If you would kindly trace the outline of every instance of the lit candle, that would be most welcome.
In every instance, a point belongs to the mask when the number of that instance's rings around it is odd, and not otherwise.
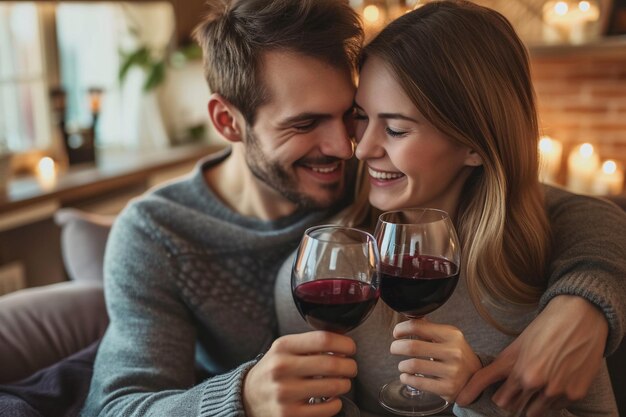
[[[578,44],[588,41],[595,35],[594,30],[594,23],[599,20],[599,8],[595,1],[590,1],[584,0],[579,2],[570,10],[571,18],[571,26],[569,36],[569,40],[571,43]]]
[[[568,180],[567,184],[568,188],[577,193],[586,193],[590,192],[599,164],[599,158],[592,145],[588,143],[585,143],[572,150],[568,158]]]
[[[386,18],[386,10],[381,9],[378,5],[371,4],[364,7],[363,12],[363,16],[365,25],[365,29],[368,34],[372,36],[378,33],[384,26]]]
[[[543,40],[548,43],[557,43],[565,41],[569,37],[571,22],[571,16],[569,13],[569,4],[565,1],[548,1],[543,8]]]
[[[549,137],[545,136],[539,140],[540,167],[539,172],[540,181],[548,183],[555,183],[560,169],[562,154],[562,144],[558,141]]]
[[[619,194],[623,191],[624,173],[620,166],[614,160],[606,160],[603,164],[594,181],[593,188],[594,194],[601,195],[614,195]]]
[[[595,24],[600,18],[600,10],[595,0],[584,0],[578,2],[575,7],[572,7],[573,19],[569,37],[570,43],[584,43],[597,35],[594,30]]]
[[[543,40],[549,43],[568,41],[575,44],[583,43],[598,35],[600,11],[598,4],[598,0],[566,1],[561,0],[546,2],[543,8]]]
[[[52,188],[56,185],[57,175],[56,167],[55,163],[53,159],[49,157],[42,157],[38,163],[37,168],[37,178],[40,185],[42,189],[47,190]]]

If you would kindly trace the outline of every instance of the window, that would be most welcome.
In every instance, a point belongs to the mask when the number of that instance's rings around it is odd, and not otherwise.
[[[155,96],[146,95],[143,89],[147,73],[137,68],[131,69],[122,84],[118,76],[122,62],[120,52],[128,54],[144,46],[149,47],[152,53],[165,55],[174,33],[174,13],[171,4],[166,2],[134,3],[113,3],[109,2],[86,4],[64,2],[58,4],[56,14],[61,81],[66,94],[67,105],[66,122],[69,127],[84,128],[92,125],[92,115],[88,100],[89,90],[95,88],[102,90],[102,102],[96,129],[96,144],[101,147],[132,148],[150,149],[169,146],[169,142]],[[146,113],[152,109],[152,115]]]
[[[89,99],[89,89],[102,89],[102,101],[96,127],[96,145],[100,147],[139,148],[161,148],[169,145],[156,97],[143,91],[147,73],[136,67],[129,71],[124,83],[120,83],[118,76],[122,59],[120,52],[130,53],[146,45],[151,52],[165,56],[172,40],[175,22],[172,4],[163,1],[139,3],[103,2],[85,3],[61,2],[54,4],[51,14],[44,4],[33,2],[0,2],[0,148],[6,143],[11,151],[25,152],[35,149],[59,148],[54,142],[61,139],[58,123],[51,113],[50,88],[64,91],[65,127],[69,134],[91,128],[94,119]]]
[[[0,145],[5,143],[11,151],[20,152],[35,148],[47,148],[51,143],[50,117],[45,66],[42,45],[40,17],[37,7],[32,3],[0,3]]]

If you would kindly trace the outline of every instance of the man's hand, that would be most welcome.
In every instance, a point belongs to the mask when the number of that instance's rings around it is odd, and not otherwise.
[[[243,388],[243,397],[246,415],[250,417],[276,417],[291,416],[314,417],[329,417],[338,413],[341,408],[341,401],[337,397],[350,391],[351,385],[350,378],[356,377],[357,369],[356,361],[348,357],[356,353],[356,346],[353,340],[346,336],[320,331],[284,336],[276,340],[268,352],[246,375]],[[328,401],[309,405],[310,397],[327,397]]]
[[[486,387],[500,380],[506,380],[492,398],[494,403],[505,410],[518,411],[525,409],[527,417],[541,417],[550,409],[562,409],[570,403],[582,399],[586,394],[601,365],[608,333],[608,324],[600,310],[581,297],[563,295],[554,298],[517,339],[501,352],[494,362],[477,372],[457,397],[457,403],[462,406],[467,405],[474,401]]]

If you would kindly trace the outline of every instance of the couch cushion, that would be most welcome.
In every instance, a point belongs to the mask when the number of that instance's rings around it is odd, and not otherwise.
[[[102,285],[72,282],[62,283],[22,290],[0,297],[0,374],[0,383],[19,380],[74,353],[79,351],[102,337],[108,323]]]
[[[106,243],[111,226],[115,217],[86,213],[75,209],[65,208],[57,211],[55,215],[55,221],[61,228],[61,246],[65,268],[71,280],[82,281],[103,282],[103,260]]]

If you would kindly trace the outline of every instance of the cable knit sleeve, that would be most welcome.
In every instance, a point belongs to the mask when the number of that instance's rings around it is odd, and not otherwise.
[[[224,373],[210,378],[195,386],[195,365],[194,356],[197,331],[192,317],[169,276],[172,270],[172,257],[163,238],[150,227],[148,215],[132,204],[118,220],[111,231],[105,258],[105,293],[111,322],[98,351],[89,397],[82,413],[84,417],[155,416],[182,417],[199,416],[240,417],[245,415],[241,398],[243,378],[254,362],[248,362]]]
[[[610,202],[590,197],[575,195],[556,188],[547,188],[546,199],[553,237],[553,251],[549,268],[549,287],[540,300],[540,309],[556,296],[565,294],[581,296],[602,310],[609,324],[609,335],[605,354],[610,355],[619,345],[624,335],[626,323],[626,213]]]

